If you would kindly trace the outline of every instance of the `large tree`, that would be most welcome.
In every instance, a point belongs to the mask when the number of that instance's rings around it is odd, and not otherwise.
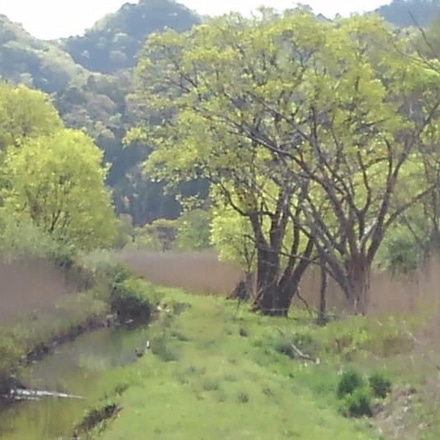
[[[213,20],[182,35],[170,31],[149,39],[139,65],[140,96],[148,106],[149,136],[155,150],[149,160],[149,171],[158,177],[181,179],[202,175],[212,183],[214,204],[231,208],[248,221],[257,255],[258,308],[267,313],[286,313],[302,275],[310,263],[314,246],[329,274],[339,283],[356,311],[366,312],[371,265],[389,227],[410,207],[432,193],[436,183],[426,179],[427,163],[432,171],[436,166],[434,145],[438,137],[437,125],[440,96],[437,92],[438,74],[422,64],[416,55],[408,53],[405,40],[394,35],[381,20],[373,16],[337,20],[333,23],[321,22],[305,10],[299,9],[278,14],[263,8],[258,16],[250,19],[234,14]]]
[[[57,111],[50,101],[49,96],[40,91],[32,90],[24,86],[13,86],[4,82],[0,81],[0,150],[4,150],[5,147],[13,145],[18,147],[26,139],[42,135],[46,135],[64,126]]]
[[[178,34],[172,31],[153,37],[148,43],[138,71],[141,84],[139,96],[149,106],[151,119],[159,123],[150,132],[155,149],[149,160],[149,171],[157,176],[182,180],[203,177],[212,184],[212,201],[218,207],[229,207],[246,219],[249,224],[257,256],[257,307],[266,313],[286,314],[301,277],[308,265],[313,247],[312,240],[300,233],[298,200],[304,197],[306,182],[297,180],[259,141],[255,141],[253,133],[264,128],[267,134],[267,141],[276,147],[283,138],[283,129],[278,120],[270,115],[260,101],[279,106],[289,106],[291,97],[283,92],[282,86],[297,69],[286,57],[288,48],[278,44],[270,45],[263,43],[264,37],[273,42],[280,38],[291,24],[278,22],[272,12],[266,11],[261,22],[249,23],[238,14],[198,27],[186,34]],[[303,43],[313,49],[317,41],[313,36]],[[303,26],[310,26],[313,21],[305,16]],[[279,64],[279,70],[269,68],[271,62]]]
[[[326,38],[327,43],[313,58],[308,87],[310,95],[303,95],[302,122],[274,108],[273,112],[292,126],[292,134],[299,137],[298,149],[278,152],[280,157],[288,156],[300,170],[299,174],[310,180],[313,190],[308,193],[303,209],[307,222],[328,271],[341,287],[357,312],[365,313],[368,309],[370,273],[374,259],[390,227],[401,219],[409,209],[433,198],[438,188],[439,153],[435,147],[439,139],[440,75],[417,56],[408,50],[408,41],[397,39],[384,23],[375,17],[367,16],[338,21]],[[321,200],[326,200],[324,210]]]
[[[89,137],[80,131],[61,129],[50,135],[30,139],[23,143],[20,148],[10,147],[6,155],[4,175],[7,185],[2,192],[4,205],[2,214],[15,217],[17,221],[30,219],[42,232],[51,236],[58,242],[76,246],[81,249],[89,249],[110,244],[116,232],[116,224],[109,194],[104,185],[106,169],[102,167],[102,153]]]

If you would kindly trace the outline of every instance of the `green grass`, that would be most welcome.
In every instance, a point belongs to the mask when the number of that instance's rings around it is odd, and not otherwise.
[[[67,336],[80,326],[87,327],[87,323],[94,319],[105,316],[109,309],[108,303],[103,297],[103,293],[98,290],[62,297],[48,309],[21,317],[11,326],[0,327],[0,388],[5,387],[10,376],[20,371],[30,351],[49,348],[59,337]]]
[[[287,332],[301,327],[303,332],[303,351],[312,341],[316,352],[322,352],[324,339],[317,327],[312,329],[293,320],[281,320],[258,317],[243,310],[238,316],[234,316],[235,305],[218,298],[189,296],[175,290],[167,292],[167,297],[191,305],[175,317],[165,316],[152,327],[151,347],[153,351],[125,370],[132,379],[121,396],[109,396],[117,400],[122,409],[100,434],[95,432],[96,437],[108,440],[153,438],[158,439],[229,439],[233,440],[246,439],[340,439],[379,439],[379,435],[363,420],[346,419],[340,414],[335,393],[338,376],[334,355],[331,363],[323,362],[319,364],[292,359],[281,350],[280,336],[274,327],[282,327]]]

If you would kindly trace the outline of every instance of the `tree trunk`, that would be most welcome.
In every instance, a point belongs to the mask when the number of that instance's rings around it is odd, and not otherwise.
[[[297,291],[297,286],[292,285],[287,289],[283,289],[277,283],[269,289],[266,289],[255,299],[253,309],[255,311],[259,311],[268,316],[276,316],[285,317],[287,316],[294,296]]]
[[[320,267],[321,281],[320,289],[319,308],[317,320],[317,324],[321,326],[326,325],[328,321],[327,310],[326,296],[327,290],[327,274],[325,266],[325,262],[321,259]]]
[[[366,315],[368,310],[370,297],[370,288],[371,266],[367,258],[363,255],[356,255],[351,258],[348,267],[348,288],[347,296],[354,313],[357,314]]]
[[[257,295],[254,302],[253,311],[259,311],[266,315],[275,316],[287,316],[291,305],[292,300],[298,288],[298,281],[300,277],[294,274],[286,279],[285,277],[280,277],[280,263],[278,257],[270,258],[273,255],[269,252],[258,255],[265,260],[259,260],[258,264],[257,281]]]

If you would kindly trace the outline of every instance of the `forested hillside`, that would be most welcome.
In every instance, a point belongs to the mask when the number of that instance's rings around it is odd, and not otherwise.
[[[125,215],[126,225],[142,226],[160,219],[175,220],[183,211],[174,194],[165,191],[166,181],[156,182],[142,174],[142,164],[150,152],[143,141],[134,141],[128,146],[124,145],[123,139],[127,132],[138,120],[136,103],[133,99],[133,68],[137,62],[137,53],[150,33],[167,29],[183,32],[200,22],[201,18],[184,6],[172,0],[141,0],[135,4],[126,3],[119,10],[104,17],[82,35],[56,41],[42,41],[33,37],[20,25],[13,23],[4,16],[0,16],[0,77],[13,83],[21,83],[49,93],[66,127],[85,129],[104,152],[103,160],[111,165],[106,180],[112,191],[113,202],[119,215]],[[439,8],[439,0],[395,0],[390,4],[376,10],[389,21],[398,25],[413,25],[409,17],[414,17],[424,26]],[[194,180],[180,185],[177,191],[185,196],[200,193],[207,197],[208,187],[205,180]],[[172,238],[171,224],[159,225],[152,229],[165,229]],[[194,220],[199,225],[208,214],[202,212]]]
[[[153,0],[140,0],[138,4],[125,3],[118,12],[105,16],[82,36],[71,37],[61,42],[62,46],[72,57],[77,63],[92,71],[111,73],[123,69],[131,68],[135,65],[138,52],[145,40],[146,35],[169,28],[179,31],[184,31],[200,21],[198,17],[187,8],[173,1]]]
[[[393,0],[393,1],[377,9],[377,12],[388,21],[400,27],[415,26],[420,26],[424,27],[430,24],[435,17],[440,11],[440,0]]]
[[[114,203],[119,214],[127,213],[136,225],[141,225],[162,217],[175,218],[180,214],[180,206],[173,197],[164,194],[163,185],[148,181],[142,176],[140,165],[146,154],[145,148],[136,147],[124,148],[122,141],[128,126],[133,125],[133,108],[130,104],[130,94],[132,90],[132,68],[136,62],[135,55],[149,33],[167,28],[183,31],[199,22],[199,18],[187,8],[171,0],[143,0],[136,4],[126,4],[118,11],[105,17],[80,37],[74,37],[61,41],[42,41],[33,37],[24,29],[4,16],[0,16],[0,77],[13,83],[20,83],[39,89],[52,95],[54,103],[66,125],[73,128],[85,128],[104,152],[104,160],[112,164],[106,180],[113,190]]]

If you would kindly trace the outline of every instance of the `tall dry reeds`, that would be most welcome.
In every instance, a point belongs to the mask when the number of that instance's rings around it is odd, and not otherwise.
[[[37,260],[25,261],[0,261],[0,325],[6,324],[18,315],[30,313],[35,309],[52,305],[60,296],[76,291],[75,283],[67,279],[65,274],[50,263],[46,261]]]
[[[196,252],[176,253],[172,252],[158,253],[139,250],[130,251],[120,253],[120,258],[140,275],[155,283],[173,287],[180,287],[192,292],[202,294],[214,294],[225,295],[230,293],[240,279],[243,279],[243,274],[231,264],[219,262],[215,254],[210,252]],[[386,273],[373,274],[371,285],[371,299],[370,314],[381,315],[393,313],[408,313],[415,312],[424,307],[438,307],[440,303],[440,259],[433,259],[420,268],[417,272],[406,275],[393,275]],[[314,308],[318,306],[320,283],[320,278],[317,272],[311,270],[306,275],[300,287],[301,296]],[[329,308],[341,312],[347,309],[343,293],[334,281],[329,280],[327,295]],[[301,306],[302,302],[296,299],[295,304]]]

